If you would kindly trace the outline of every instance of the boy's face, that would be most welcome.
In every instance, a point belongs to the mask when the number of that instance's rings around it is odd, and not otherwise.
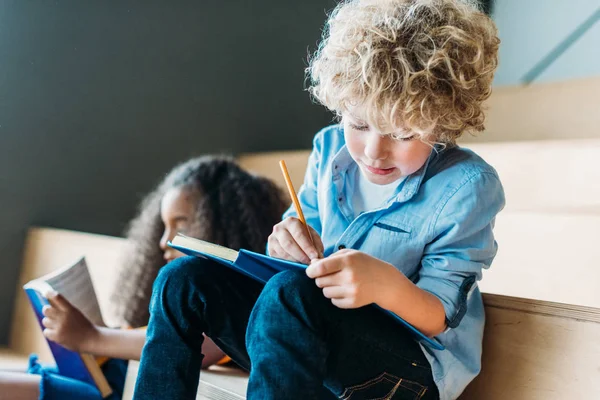
[[[405,137],[407,133],[403,131],[387,132],[383,135],[360,118],[360,112],[357,108],[342,114],[342,119],[346,144],[351,156],[358,165],[362,173],[370,182],[380,185],[388,184],[413,173],[422,167],[428,158],[432,150],[431,146],[415,138],[395,139],[389,134],[394,133]]]

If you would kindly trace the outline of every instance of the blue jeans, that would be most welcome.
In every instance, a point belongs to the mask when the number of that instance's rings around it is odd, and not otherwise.
[[[202,360],[201,348],[204,332],[239,365],[250,371],[248,399],[373,399],[437,399],[438,395],[429,364],[418,344],[391,318],[371,307],[347,310],[333,306],[311,279],[301,272],[288,271],[277,274],[265,285],[212,261],[193,257],[186,257],[174,261],[162,269],[156,280],[150,307],[151,316],[133,399],[195,399]]]

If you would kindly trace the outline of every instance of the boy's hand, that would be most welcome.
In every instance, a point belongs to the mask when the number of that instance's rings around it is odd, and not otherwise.
[[[380,260],[365,253],[350,249],[343,249],[321,260],[313,261],[305,272],[310,278],[314,278],[317,286],[323,289],[324,296],[330,299],[334,305],[340,308],[358,308],[373,303],[378,303],[380,294],[384,292],[387,286],[395,282],[395,275],[400,272],[390,264]]]
[[[270,256],[297,262],[308,264],[311,260],[323,257],[324,247],[321,239],[318,234],[312,227],[308,226],[311,235],[314,242],[313,246],[304,226],[299,219],[293,217],[289,217],[274,226],[272,234],[268,237],[268,247]]]
[[[56,293],[48,294],[48,300],[50,304],[43,307],[42,312],[44,316],[42,323],[44,327],[43,333],[46,338],[57,343],[66,348],[74,351],[85,352],[89,348],[90,344],[98,335],[98,329],[76,308],[62,296]]]

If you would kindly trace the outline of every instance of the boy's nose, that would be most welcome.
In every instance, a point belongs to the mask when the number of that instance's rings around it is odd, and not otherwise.
[[[385,143],[386,137],[377,133],[371,133],[367,139],[365,145],[364,153],[369,159],[374,160],[384,159],[386,156],[386,152]]]

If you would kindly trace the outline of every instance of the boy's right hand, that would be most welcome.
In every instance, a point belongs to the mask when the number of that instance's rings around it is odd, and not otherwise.
[[[46,338],[61,345],[66,348],[74,351],[85,352],[93,345],[93,342],[98,335],[98,330],[96,326],[82,314],[80,310],[75,307],[61,295],[56,293],[46,295],[50,304],[43,307],[42,312],[44,316],[42,323],[44,327],[43,333]]]
[[[268,245],[269,255],[274,257],[302,263],[309,264],[311,260],[323,257],[324,247],[321,239],[319,235],[312,227],[308,226],[311,235],[314,242],[313,246],[304,226],[299,219],[293,217],[289,217],[274,226],[272,234],[268,237]]]

